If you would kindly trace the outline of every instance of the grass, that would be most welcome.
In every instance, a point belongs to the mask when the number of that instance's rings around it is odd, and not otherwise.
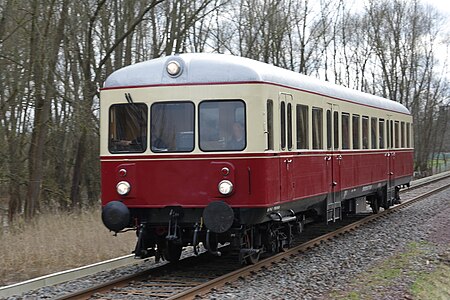
[[[414,299],[432,300],[439,299],[450,299],[450,260],[445,263],[441,263],[433,272],[427,274],[423,274],[415,281],[410,290],[412,295],[414,295]]]
[[[381,263],[355,277],[354,281],[349,283],[347,290],[334,290],[327,297],[333,299],[360,300],[358,299],[377,299],[383,297],[385,290],[391,290],[395,288],[398,279],[403,276],[407,276],[413,278],[414,282],[407,292],[415,299],[450,299],[450,253],[448,261],[435,262],[436,266],[433,272],[412,270],[410,266],[412,262],[417,261],[428,264],[427,256],[433,244],[425,242],[418,243],[414,242],[409,244],[407,249],[403,253],[399,253],[388,258]]]
[[[130,232],[114,237],[104,226],[101,221],[100,210],[84,211],[80,214],[69,214],[65,213],[55,214],[45,214],[38,216],[30,225],[20,220],[6,232],[2,232],[0,226],[0,286],[6,285],[36,277],[125,255],[131,253],[136,241],[135,232]]]

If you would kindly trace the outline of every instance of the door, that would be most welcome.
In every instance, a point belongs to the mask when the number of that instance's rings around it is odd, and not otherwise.
[[[333,222],[341,218],[341,170],[342,156],[339,150],[340,145],[339,131],[340,126],[339,117],[339,106],[328,102],[329,107],[326,111],[325,121],[326,131],[326,142],[327,154],[325,158],[329,188],[327,200],[327,222]]]
[[[394,140],[395,142],[394,122],[389,114],[386,120],[387,120],[387,151],[386,155],[387,161],[387,202],[393,199],[395,195],[395,153],[394,149],[395,147]]]
[[[279,96],[279,112],[280,120],[279,124],[280,128],[280,140],[279,147],[280,155],[279,159],[280,181],[280,201],[283,202],[292,201],[294,194],[293,167],[293,163],[294,163],[292,151],[293,143],[293,131],[292,94],[280,93]]]

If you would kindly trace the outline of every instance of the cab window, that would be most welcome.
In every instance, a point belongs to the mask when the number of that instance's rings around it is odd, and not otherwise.
[[[153,104],[151,108],[151,150],[156,153],[165,152],[191,152],[194,148],[194,104],[191,102],[185,101],[187,102],[158,102]]]
[[[245,105],[242,100],[223,100],[215,101],[204,101],[199,104],[199,121],[200,149],[203,151],[240,151],[246,148],[247,141],[246,138]]]
[[[109,115],[109,133],[108,148],[111,153],[143,153],[147,148],[147,119],[148,110],[147,105],[139,103],[133,103],[131,104],[118,104],[110,106]]]

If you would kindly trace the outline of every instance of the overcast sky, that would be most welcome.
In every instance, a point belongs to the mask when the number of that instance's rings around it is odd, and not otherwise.
[[[433,6],[434,6],[439,10],[444,13],[447,14],[448,17],[450,17],[450,4],[448,0],[423,0],[424,3],[428,3]]]

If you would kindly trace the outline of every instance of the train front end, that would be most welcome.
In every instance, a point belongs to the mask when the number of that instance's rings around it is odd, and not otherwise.
[[[200,84],[189,79],[198,77],[189,66],[189,62],[175,57],[159,59],[121,69],[110,76],[101,92],[101,141],[102,219],[106,227],[115,233],[134,228],[137,232],[136,256],[141,258],[155,255],[173,261],[179,259],[182,248],[187,245],[197,245],[201,241],[211,252],[216,253],[218,243],[229,241],[233,224],[259,222],[266,214],[265,201],[267,194],[264,189],[251,191],[250,177],[266,177],[264,162],[256,163],[251,157],[261,145],[249,143],[249,135],[254,140],[264,141],[263,131],[253,132],[247,121],[252,114],[248,109],[251,97],[258,85],[219,83]],[[205,81],[209,78],[199,78],[197,81]]]

